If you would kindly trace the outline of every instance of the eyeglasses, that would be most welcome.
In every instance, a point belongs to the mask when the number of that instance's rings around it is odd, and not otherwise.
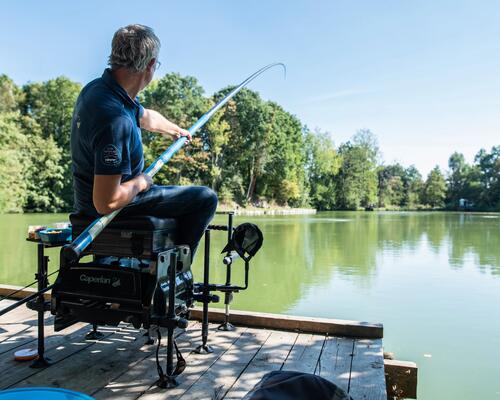
[[[157,61],[156,60],[155,67],[155,71],[159,69],[161,65],[161,62]]]

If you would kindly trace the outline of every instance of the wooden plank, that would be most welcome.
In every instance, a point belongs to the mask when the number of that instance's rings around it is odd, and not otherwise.
[[[32,335],[32,332],[35,331],[38,323],[38,314],[34,311],[27,308],[25,304],[24,304],[1,316],[0,317],[0,355],[13,347],[13,342],[19,342],[19,345],[22,345],[23,340]],[[13,300],[3,300],[0,304],[0,308],[5,308],[15,303]]]
[[[417,382],[418,368],[416,363],[407,361],[392,360],[384,359],[384,367],[386,383],[386,389],[389,396],[403,398],[410,398],[417,399]]]
[[[10,299],[21,299],[37,292],[37,289],[31,287],[24,289],[20,286],[10,285],[4,284],[0,284],[0,297],[9,296]],[[44,294],[45,300],[50,300],[50,291]],[[20,291],[11,296],[9,294],[19,290]],[[3,300],[2,302],[0,304],[3,304]]]
[[[350,375],[354,342],[354,339],[345,338],[327,337],[315,374],[320,376],[332,382],[348,393],[349,387]]]
[[[57,375],[58,368],[57,365],[62,361],[93,345],[96,341],[86,341],[84,336],[89,330],[88,326],[84,325],[70,327],[62,333],[51,335],[47,340],[48,345],[45,356],[50,359],[53,365],[46,369],[34,369],[30,368],[31,362],[21,363],[16,362],[10,354],[6,361],[6,368],[2,368],[0,372],[0,382],[3,389],[13,386],[35,375],[45,371],[48,377]],[[99,328],[105,334],[104,340],[111,336],[117,328]],[[42,381],[42,386],[47,386],[50,380]],[[71,332],[72,328],[77,329]],[[71,334],[67,334],[68,330]]]
[[[221,356],[219,360],[201,375],[196,381],[185,393],[181,398],[183,400],[213,398],[220,399],[231,387],[248,365],[269,337],[271,333],[270,331],[259,330],[250,328],[240,336],[236,342]]]
[[[214,325],[214,330],[209,342],[215,352],[208,354],[198,354],[193,352],[189,354],[188,365],[185,372],[178,378],[179,386],[168,391],[168,399],[178,399],[208,370],[214,365],[227,350],[231,348],[241,335],[245,333],[246,328],[238,328],[234,331],[220,331],[216,330]],[[139,399],[142,400],[163,400],[165,397],[165,390],[155,386],[149,388]]]
[[[329,334],[334,336],[338,336],[362,338],[383,338],[383,325],[379,323],[372,323],[347,320],[293,316],[277,314],[251,312],[236,310],[231,310],[231,314],[230,319],[232,323],[244,326],[272,329],[324,334]],[[223,309],[209,308],[209,322],[223,322],[225,317]],[[197,307],[191,310],[191,318],[197,320],[201,320],[202,316],[202,309]]]
[[[355,399],[386,400],[387,398],[384,370],[384,366],[382,340],[378,339],[376,340],[361,339],[355,340],[354,353],[351,373],[349,394]]]
[[[2,327],[6,324],[17,322],[21,322],[31,320],[36,318],[37,313],[34,311],[27,308],[25,304],[24,304],[5,314],[0,317],[0,327]],[[10,301],[4,301],[1,307],[5,308],[14,303]]]
[[[37,337],[38,313],[26,307],[26,305],[21,305],[21,306],[0,317],[0,355],[15,347],[23,345],[31,341]],[[44,315],[44,322],[47,327],[52,324],[53,318],[47,311]],[[10,304],[6,304],[5,307],[14,303],[14,301],[6,300]]]
[[[282,331],[273,331],[269,338],[259,350],[254,358],[243,372],[238,379],[226,394],[221,393],[221,398],[230,399],[240,399],[257,384],[266,373],[275,370],[280,370],[283,364],[286,360],[299,334],[295,333]]]
[[[103,388],[97,388],[90,394],[96,399],[135,399],[156,382],[158,378],[156,366],[155,355],[153,354],[131,365],[128,369],[111,380]],[[192,348],[199,337],[199,330],[200,324],[196,323],[191,323],[187,330],[181,336],[177,337],[177,343],[180,350],[186,357],[185,350]],[[162,337],[162,347],[160,350],[160,364],[165,371],[165,363],[166,341]]]
[[[2,333],[0,333],[0,355],[4,351],[2,348],[2,344],[7,341],[11,341],[20,336],[27,334],[27,332],[31,330],[36,329],[37,320],[28,319],[25,321],[17,321],[9,323],[4,323],[1,325],[2,329]]]
[[[19,349],[16,347],[4,354],[0,358],[0,387],[7,387],[16,383],[28,377],[37,372],[30,368],[32,361],[19,362],[14,360],[14,353]],[[82,323],[76,324],[64,330],[64,334],[53,332],[53,328],[50,329],[46,328],[45,351],[46,358],[53,355],[57,348],[63,348],[67,341],[63,340],[63,337],[83,337],[89,330],[89,325]],[[37,342],[35,338],[30,342],[25,344],[23,348],[37,349]],[[56,357],[60,357],[59,353]]]
[[[7,299],[3,299],[5,300],[0,300],[0,310],[5,307],[9,306],[15,302],[15,300]],[[0,287],[2,286],[1,284]],[[1,316],[0,318],[1,320]]]
[[[37,320],[35,323],[29,323],[29,325],[21,324],[14,324],[9,328],[15,328],[15,331],[10,331],[8,337],[0,339],[0,355],[11,351],[22,346],[33,347],[37,347],[36,341],[38,333],[38,328],[36,324]],[[46,314],[44,321],[45,323],[45,337],[54,333],[53,328],[53,317]]]
[[[314,374],[323,348],[325,343],[326,337],[321,335],[305,334],[300,334],[297,339],[288,357],[283,365],[282,370],[296,371]]]
[[[106,338],[102,340],[96,341],[85,349],[34,375],[16,385],[17,387],[40,386],[62,387],[84,393],[90,393],[98,388],[105,386],[109,381],[119,374],[128,369],[130,364],[151,354],[155,346],[144,344],[144,339],[140,331],[123,325]]]

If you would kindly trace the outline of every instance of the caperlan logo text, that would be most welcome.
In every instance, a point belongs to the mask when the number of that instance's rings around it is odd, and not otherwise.
[[[95,283],[100,284],[111,284],[111,279],[103,276],[98,277],[94,276],[90,276],[83,274],[81,275],[80,276],[80,281],[89,284]]]

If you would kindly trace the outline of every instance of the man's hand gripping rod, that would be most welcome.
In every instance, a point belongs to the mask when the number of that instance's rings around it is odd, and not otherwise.
[[[69,261],[77,261],[82,253],[88,246],[116,216],[122,209],[121,208],[97,219],[86,228],[72,243],[65,246],[63,250],[64,257]],[[271,68],[278,65],[282,66],[286,75],[286,66],[282,63],[274,63],[261,68],[243,81],[220,101],[216,104],[193,125],[188,130],[192,136],[222,107],[246,85],[262,73]],[[145,174],[153,177],[172,157],[177,151],[183,147],[187,139],[186,137],[180,137],[145,170]]]

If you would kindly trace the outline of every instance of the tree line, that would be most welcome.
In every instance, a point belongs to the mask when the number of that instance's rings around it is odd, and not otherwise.
[[[472,165],[466,163],[463,154],[455,153],[450,156],[447,172],[436,166],[425,179],[414,166],[404,167],[398,163],[387,165],[382,163],[376,137],[370,130],[361,129],[347,142],[336,147],[330,134],[319,130],[311,130],[296,117],[274,102],[264,100],[254,91],[243,89],[201,129],[190,145],[180,150],[155,178],[157,184],[182,185],[197,184],[209,186],[216,191],[221,202],[228,204],[268,206],[312,207],[323,210],[373,208],[394,209],[455,209],[463,207],[480,210],[500,210],[500,146],[494,146],[489,152],[483,148],[478,152]],[[0,212],[65,212],[71,210],[73,202],[71,163],[69,145],[72,111],[82,85],[63,77],[43,82],[28,83],[19,87],[7,75],[0,75]],[[141,94],[141,102],[145,107],[155,109],[183,127],[188,127],[233,88],[229,86],[208,97],[195,77],[170,73],[150,84]],[[143,130],[143,140],[146,164],[150,163],[169,145],[170,140]]]

